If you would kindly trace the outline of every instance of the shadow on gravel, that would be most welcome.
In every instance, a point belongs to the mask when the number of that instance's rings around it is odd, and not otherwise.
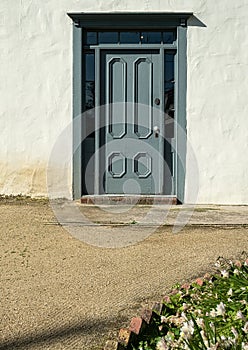
[[[114,329],[115,325],[112,318],[111,319],[107,318],[108,319],[98,318],[100,319],[89,320],[68,325],[61,326],[60,328],[55,329],[51,328],[46,330],[32,333],[4,341],[5,342],[0,342],[0,350],[4,350],[23,349],[27,350],[30,346],[41,345],[45,346],[49,344],[52,344],[65,341],[67,337],[67,343],[75,344],[77,342],[72,338],[79,336],[79,335],[94,334],[94,339],[96,339],[99,332],[99,336],[105,333],[105,335],[110,328]],[[80,344],[79,340],[77,346],[81,348],[84,344]]]

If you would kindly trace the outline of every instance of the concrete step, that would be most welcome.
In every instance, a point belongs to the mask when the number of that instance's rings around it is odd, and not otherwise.
[[[100,204],[107,205],[112,205],[116,204],[119,205],[147,205],[172,205],[181,204],[175,196],[157,195],[115,195],[105,194],[103,195],[86,195],[81,197],[81,204],[85,204],[100,205]]]

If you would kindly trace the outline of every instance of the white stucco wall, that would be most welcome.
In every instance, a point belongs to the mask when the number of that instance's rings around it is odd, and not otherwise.
[[[189,25],[188,30],[187,126],[188,138],[195,152],[199,169],[199,186],[198,203],[248,204],[248,175],[247,166],[248,144],[247,120],[248,112],[247,93],[248,89],[248,24],[247,20],[248,6],[247,0],[146,0],[142,2],[129,0],[46,0],[42,1],[28,0],[1,0],[0,11],[0,131],[0,194],[25,194],[34,196],[47,195],[46,180],[46,170],[53,143],[72,119],[72,23],[66,12],[109,11],[145,11],[192,12],[207,27]],[[192,202],[191,189],[195,182],[188,160],[186,179],[186,202]],[[71,166],[62,162],[67,183],[70,193],[71,183]],[[70,153],[72,141],[69,136],[67,148]],[[59,178],[53,180],[59,184]]]

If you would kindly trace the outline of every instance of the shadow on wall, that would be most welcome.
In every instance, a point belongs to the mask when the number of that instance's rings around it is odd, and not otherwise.
[[[187,21],[187,25],[190,26],[205,27],[207,27],[203,22],[196,17],[197,16],[192,15]]]

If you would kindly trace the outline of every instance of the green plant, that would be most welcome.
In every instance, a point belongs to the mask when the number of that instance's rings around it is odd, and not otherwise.
[[[136,220],[132,220],[130,223],[131,225],[136,224],[137,224],[137,221]]]
[[[147,350],[185,349],[198,350],[232,349],[241,350],[248,350],[248,258],[244,263],[239,262],[235,263],[219,258],[216,264],[218,271],[214,276],[203,279],[198,279],[194,284],[181,286],[176,285],[172,293],[166,299],[162,313],[154,318],[152,323],[147,332],[140,335],[139,344],[132,349]]]

